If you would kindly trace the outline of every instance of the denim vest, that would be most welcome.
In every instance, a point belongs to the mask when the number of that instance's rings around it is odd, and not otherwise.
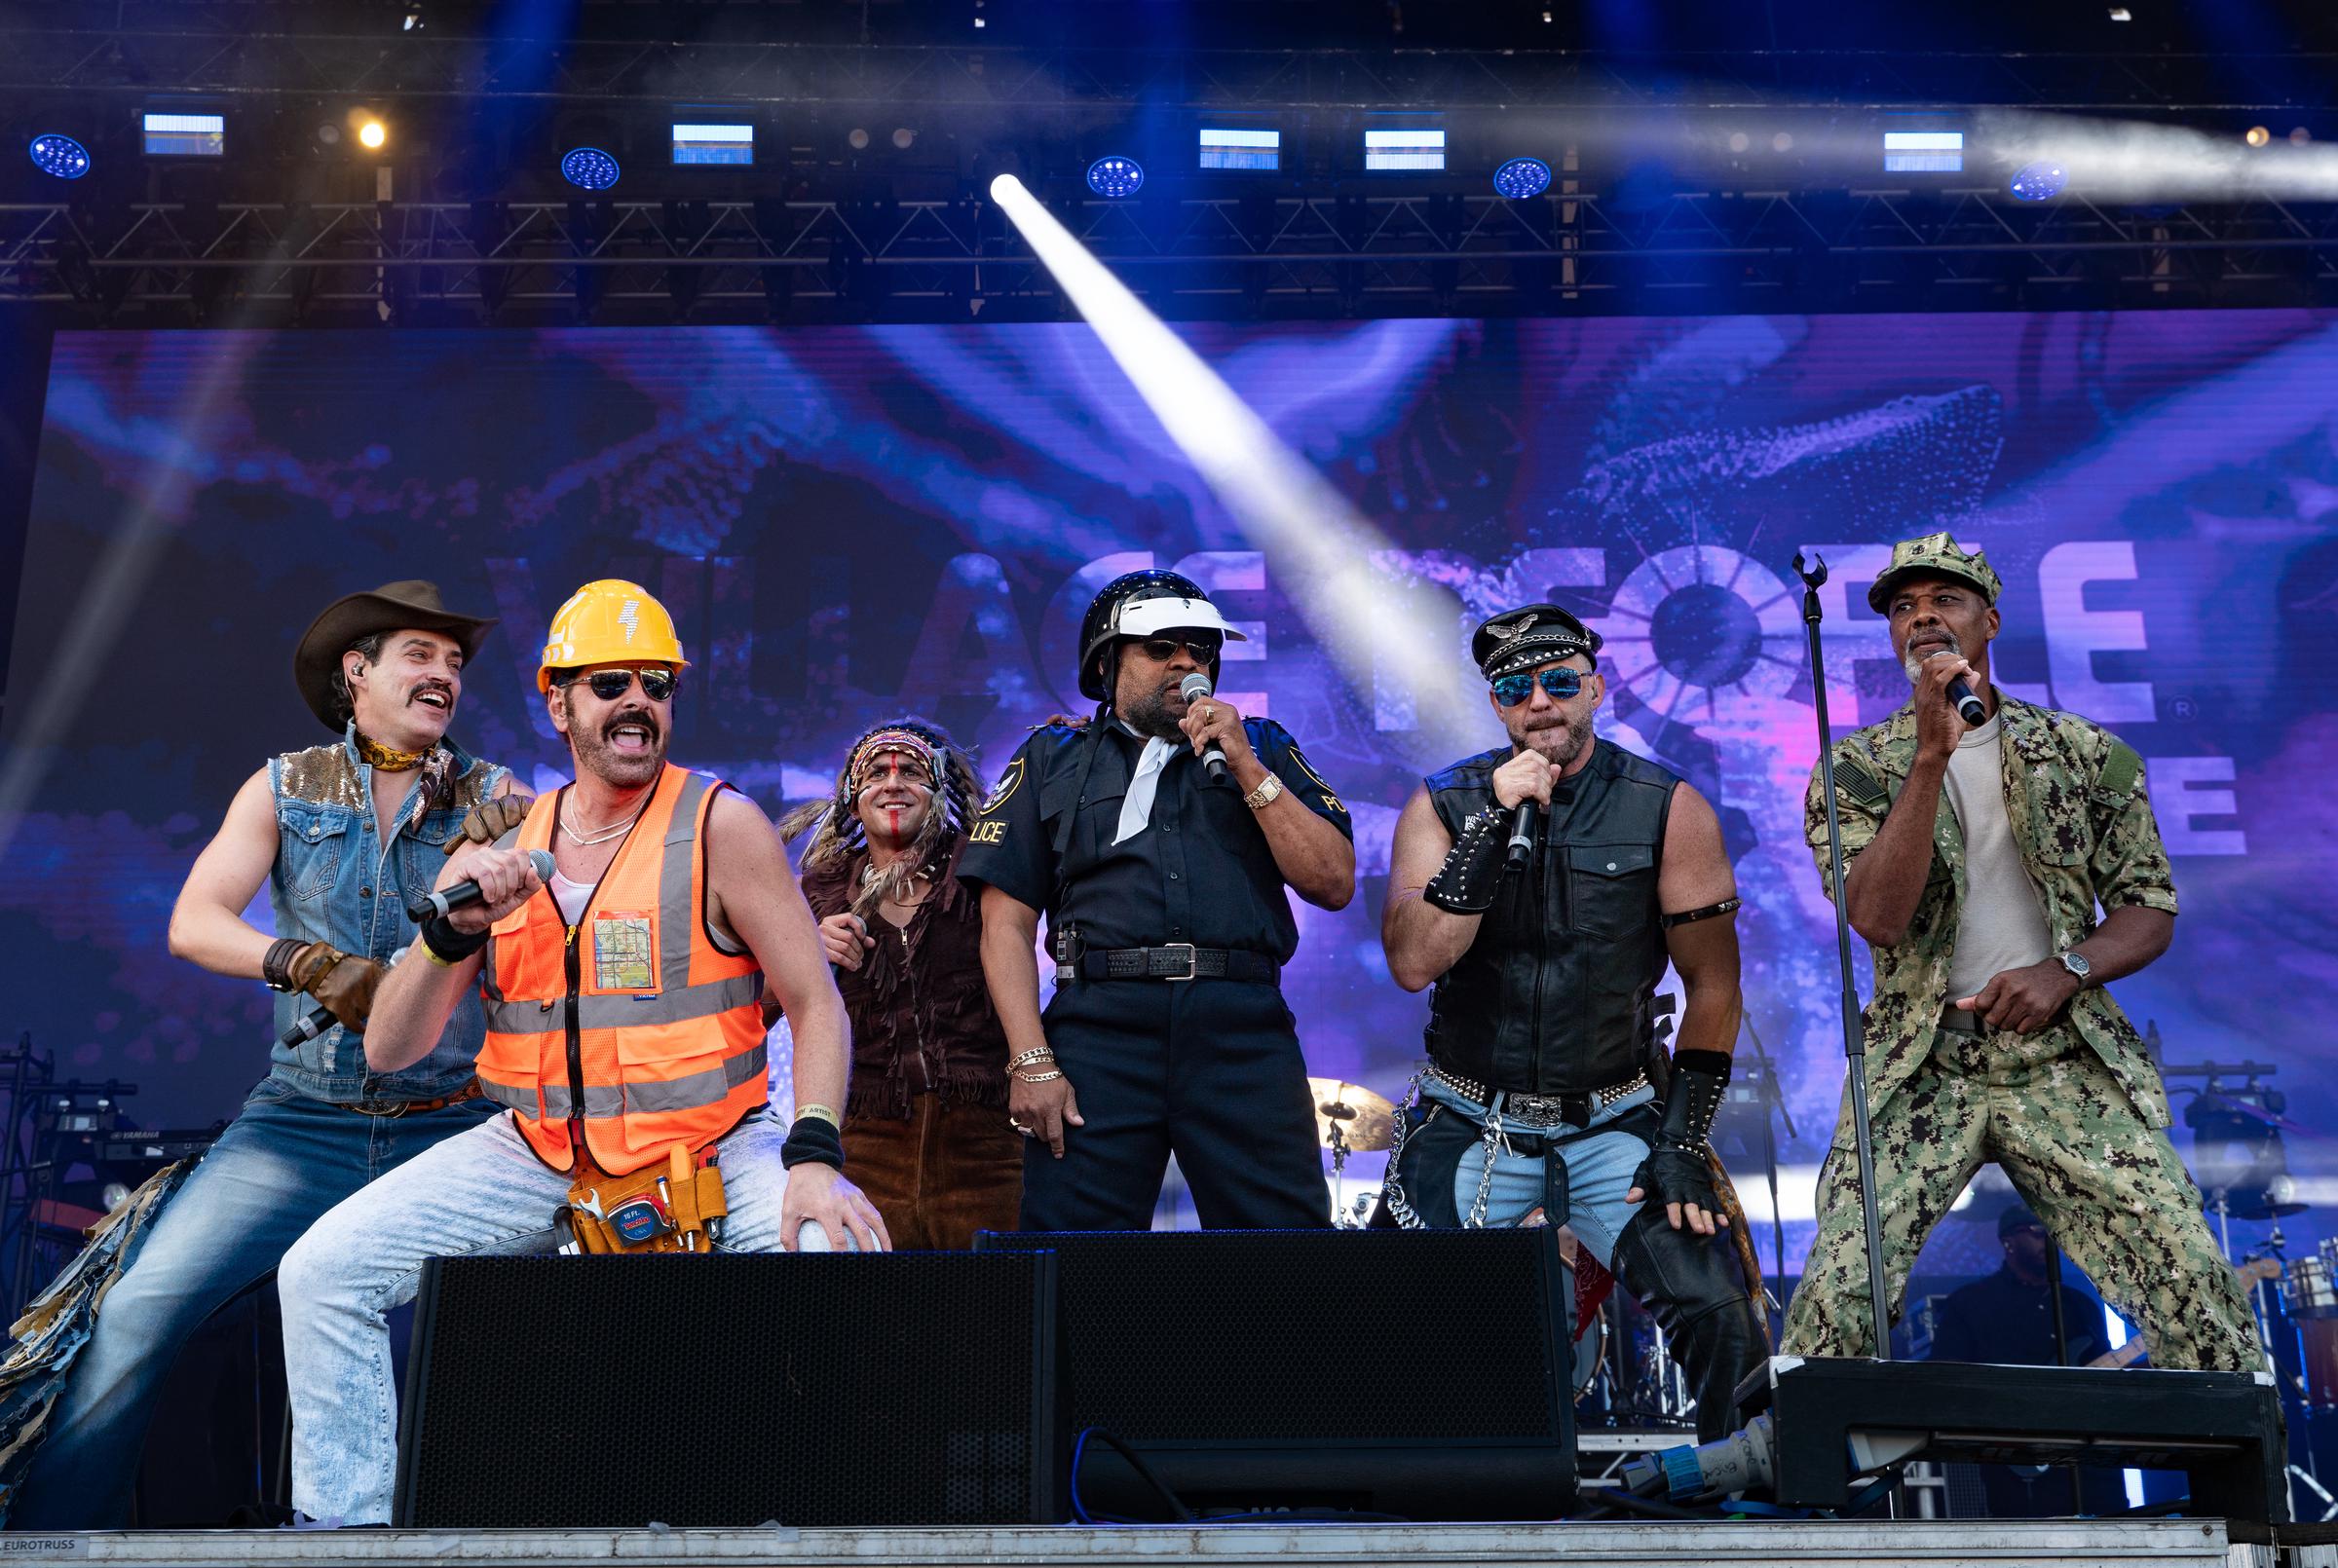
[[[418,937],[405,907],[431,891],[445,861],[440,846],[459,830],[466,812],[491,796],[509,770],[472,758],[456,747],[455,798],[445,810],[420,810],[419,771],[400,804],[387,855],[379,840],[371,792],[373,770],[357,753],[353,723],[341,742],[277,757],[267,766],[281,844],[269,885],[276,936],[326,942],[352,955],[387,962]],[[431,1100],[454,1092],[471,1079],[485,1027],[476,993],[465,993],[432,1054],[396,1073],[368,1072],[361,1036],[337,1024],[300,1046],[283,1046],[280,1037],[318,1006],[304,992],[275,996],[272,1074],[312,1098],[338,1103]]]

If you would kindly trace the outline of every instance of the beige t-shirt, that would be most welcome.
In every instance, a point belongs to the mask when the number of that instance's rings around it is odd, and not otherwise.
[[[2000,715],[1965,734],[1949,764],[1943,783],[1963,834],[1966,850],[1966,893],[1960,908],[1946,1002],[1977,993],[1999,972],[2033,965],[2054,955],[2052,934],[2038,890],[2030,878],[2013,836],[2003,795]]]

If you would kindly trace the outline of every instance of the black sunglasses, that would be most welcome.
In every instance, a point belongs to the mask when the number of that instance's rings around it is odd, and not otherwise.
[[[1571,699],[1581,691],[1585,674],[1569,666],[1556,666],[1539,672],[1539,681],[1544,691],[1557,700]],[[1497,703],[1506,708],[1517,706],[1530,699],[1537,676],[1531,672],[1503,676],[1490,684]]]
[[[678,687],[678,673],[669,669],[652,667],[639,669],[614,668],[601,669],[586,673],[574,673],[554,684],[563,689],[582,682],[602,701],[615,701],[623,696],[638,676],[643,694],[653,702],[664,702],[672,698]]]
[[[1207,663],[1219,657],[1223,641],[1214,638],[1196,639],[1153,638],[1142,641],[1137,645],[1147,657],[1157,662],[1168,662],[1181,648],[1190,653],[1197,662]]]

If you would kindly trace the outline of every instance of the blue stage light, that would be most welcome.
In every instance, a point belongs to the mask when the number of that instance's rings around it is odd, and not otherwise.
[[[568,182],[583,189],[596,191],[608,190],[618,183],[620,176],[620,165],[614,156],[598,148],[582,145],[565,153],[560,162],[561,173]]]
[[[2016,199],[2026,202],[2044,202],[2059,194],[2065,189],[2067,177],[2065,168],[2057,163],[2043,161],[2024,166],[2015,173],[2010,183],[2010,192]]]
[[[45,132],[32,137],[28,149],[32,163],[44,172],[61,179],[78,179],[89,171],[92,161],[87,149],[73,137],[57,132]]]
[[[1492,184],[1498,195],[1511,200],[1525,200],[1540,194],[1551,185],[1552,173],[1550,167],[1540,159],[1521,157],[1504,162],[1493,173]]]
[[[1089,166],[1086,174],[1087,183],[1097,195],[1110,199],[1120,199],[1135,195],[1144,185],[1145,175],[1142,166],[1133,159],[1112,154],[1098,159]]]

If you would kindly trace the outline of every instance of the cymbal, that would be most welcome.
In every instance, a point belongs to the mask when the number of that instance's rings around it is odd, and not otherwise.
[[[1315,1110],[1319,1145],[1331,1148],[1333,1129],[1337,1127],[1347,1149],[1354,1152],[1386,1150],[1392,1146],[1395,1107],[1389,1101],[1367,1088],[1334,1078],[1312,1077],[1308,1080]]]
[[[2254,1220],[2285,1218],[2305,1212],[2312,1206],[2288,1195],[2288,1184],[2283,1182],[2278,1194],[2259,1187],[2212,1190],[2204,1194],[2206,1212],[2212,1216],[2219,1214],[2218,1200],[2222,1198],[2224,1205],[2221,1213],[2226,1217]]]

